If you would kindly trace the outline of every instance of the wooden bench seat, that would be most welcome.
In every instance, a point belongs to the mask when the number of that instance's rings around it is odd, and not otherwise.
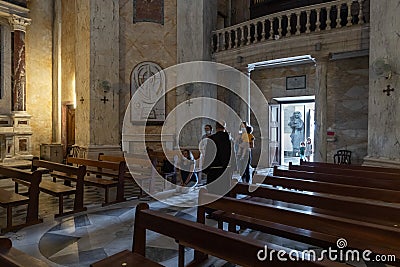
[[[9,267],[24,267],[28,266],[33,267],[45,267],[50,265],[21,251],[12,247],[12,243],[9,238],[1,237],[0,240],[0,266]]]
[[[262,266],[344,266],[339,263],[323,261],[324,262],[313,262],[305,260],[295,261],[290,261],[289,256],[287,261],[279,261],[278,257],[271,252],[272,250],[279,251],[285,249],[275,244],[267,243],[234,233],[227,232],[199,223],[189,221],[160,212],[149,210],[148,204],[140,203],[136,209],[134,234],[132,252],[128,252],[124,251],[100,261],[92,264],[91,267],[121,266],[121,258],[127,258],[129,253],[134,254],[138,254],[145,257],[146,253],[146,229],[173,238],[179,245],[179,256],[177,266],[181,267],[185,266],[185,258],[184,247],[194,248],[196,251],[194,259],[186,266],[200,266],[207,258],[207,254],[217,257],[242,266],[251,266],[255,267]],[[257,256],[260,251],[265,251],[273,255],[271,261],[265,262],[258,259]],[[142,258],[131,255],[132,264],[126,266],[161,266],[159,265],[139,265]]]
[[[318,181],[338,184],[351,185],[361,187],[372,188],[376,188],[390,190],[400,191],[400,179],[396,181],[375,177],[352,176],[341,174],[325,173],[313,172],[309,171],[291,170],[286,170],[280,169],[275,165],[273,175],[278,176],[296,178],[307,180]]]
[[[224,216],[228,216],[231,220],[236,219],[235,223],[239,225],[243,223],[234,216],[239,215],[247,217],[246,227],[255,228],[262,229],[268,233],[278,232],[280,236],[301,242],[319,246],[330,243],[331,248],[336,246],[336,241],[340,238],[346,238],[349,248],[364,250],[368,249],[378,254],[391,255],[395,255],[397,259],[400,259],[400,228],[384,226],[340,217],[316,213],[314,212],[310,213],[290,208],[281,207],[277,205],[258,203],[226,197],[216,199],[214,195],[208,194],[202,189],[199,196],[199,203],[209,203],[198,207],[198,222],[204,223],[205,213],[205,207],[209,208],[224,211]],[[279,226],[278,228],[273,228],[274,224],[289,226],[288,228],[284,229]],[[269,222],[264,225],[264,221]],[[269,231],[272,227],[273,231]]]
[[[280,187],[298,190],[331,194],[341,196],[359,198],[367,199],[391,203],[400,203],[400,192],[398,191],[383,189],[379,189],[339,184],[310,180],[306,180],[295,178],[276,176],[271,176],[259,175],[257,174],[253,176],[253,180],[261,181],[265,185],[276,187],[280,186]]]
[[[357,177],[361,177],[367,179],[377,179],[381,180],[399,182],[400,180],[400,171],[396,172],[385,172],[373,171],[365,169],[360,168],[362,169],[341,168],[342,165],[328,166],[317,166],[299,165],[295,165],[289,162],[289,170],[293,170],[310,172],[330,174],[338,174],[348,176]]]
[[[312,208],[312,212],[329,215],[358,220],[387,226],[400,225],[400,205],[394,206],[386,203],[369,201],[365,199],[356,200],[352,198],[321,193],[296,191],[272,188],[270,187],[260,186],[255,190],[249,189],[248,184],[241,183],[237,183],[230,192],[230,196],[236,199],[238,195],[243,195],[247,196],[246,200],[252,201],[258,203],[279,203],[280,206],[296,204],[301,206],[306,210]]]
[[[40,223],[44,220],[39,219],[38,210],[39,212],[39,186],[41,182],[42,178],[42,174],[39,172],[33,172],[33,173],[22,170],[9,167],[0,166],[0,175],[4,178],[15,178],[23,180],[29,182],[29,188],[27,196],[23,196],[13,192],[8,191],[4,189],[0,189],[0,206],[4,207],[7,211],[7,220],[6,227],[1,230],[2,233],[23,228],[23,227],[39,223]],[[27,204],[27,214],[25,222],[26,223],[15,225],[12,224],[12,207]]]
[[[317,167],[321,167],[338,168],[343,170],[350,169],[355,170],[370,171],[374,172],[391,173],[395,173],[399,174],[400,172],[400,168],[379,167],[375,166],[366,166],[350,164],[342,164],[340,165],[332,163],[320,162],[311,162],[305,161],[301,159],[300,161],[300,165],[311,166]]]
[[[164,266],[152,261],[137,253],[132,252],[128,250],[124,250],[105,259],[99,262],[92,264],[91,266],[95,267],[99,267],[122,266],[140,266],[153,267],[157,267]]]
[[[153,183],[156,176],[156,171],[155,167],[157,163],[155,159],[149,160],[146,155],[142,155],[130,154],[125,156],[116,156],[104,155],[103,153],[99,153],[98,158],[99,161],[118,162],[125,162],[127,167],[125,174],[125,179],[132,181],[135,181],[139,188],[140,192],[138,198],[144,197],[144,191],[150,192],[153,191]],[[144,184],[148,182],[148,187]],[[100,174],[95,171],[92,173]],[[146,190],[143,189],[146,188]]]
[[[58,197],[59,205],[59,213],[54,215],[57,217],[71,214],[87,210],[83,204],[83,186],[83,180],[85,176],[86,171],[86,167],[82,166],[78,167],[68,166],[66,165],[38,159],[34,158],[32,161],[31,170],[33,171],[41,169],[40,171],[43,173],[43,171],[50,174],[53,178],[53,182],[47,181],[43,181],[40,185],[40,191],[53,196]],[[69,176],[74,177],[75,187],[55,183],[54,177],[59,176]],[[74,202],[74,208],[70,211],[64,212],[64,197],[69,195],[75,195]],[[18,183],[24,183],[20,181],[14,185],[17,193],[18,187]]]
[[[103,161],[93,160],[79,158],[67,157],[67,164],[75,164],[79,166],[86,166],[86,171],[89,175],[84,177],[84,184],[87,185],[103,188],[105,191],[105,201],[102,205],[106,205],[113,204],[125,201],[124,192],[124,182],[125,178],[126,166],[125,162],[107,162]],[[109,202],[109,189],[116,186],[117,192],[115,201]],[[91,169],[101,173],[100,178],[98,174],[92,174],[90,170]],[[113,172],[118,172],[118,178],[115,178],[114,175],[110,175],[110,171]],[[64,177],[66,179],[72,180],[73,176]],[[57,178],[64,178],[61,176],[57,175]]]

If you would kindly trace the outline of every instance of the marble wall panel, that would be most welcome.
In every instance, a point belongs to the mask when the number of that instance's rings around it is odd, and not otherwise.
[[[368,79],[369,75],[368,66],[368,57],[357,58],[332,61],[328,63],[327,92],[327,114],[326,125],[336,132],[337,141],[327,143],[327,158],[328,162],[333,162],[333,156],[338,149],[346,149],[352,151],[352,163],[362,164],[362,160],[367,154],[368,130]]]
[[[369,121],[368,129],[369,133],[368,142],[368,156],[377,159],[381,158],[391,160],[400,161],[400,115],[400,107],[399,103],[400,99],[400,64],[400,34],[393,29],[399,29],[400,25],[400,18],[398,15],[400,11],[400,6],[399,1],[385,0],[370,0],[371,9],[370,18],[371,18],[370,59],[370,67],[372,71],[374,62],[379,59],[382,60],[386,58],[394,74],[389,80],[372,72],[370,77],[369,84],[369,101],[370,109],[368,123]],[[389,85],[395,90],[388,97],[383,91]]]
[[[131,97],[130,91],[131,85],[131,74],[136,65],[144,61],[151,61],[156,63],[164,69],[177,63],[177,36],[176,19],[177,13],[176,0],[164,0],[164,25],[150,22],[145,22],[133,23],[133,0],[123,0],[119,2],[119,14],[120,18],[119,25],[120,29],[119,34],[119,91],[120,105],[119,107],[120,127],[122,127],[122,122]],[[166,97],[166,107],[167,113],[176,105],[175,95],[171,94]],[[152,133],[160,133],[160,126],[151,126],[146,129]]]
[[[119,42],[119,0],[92,0],[90,7],[90,90],[90,145],[118,145],[120,140],[119,121]]]
[[[52,29],[53,5],[51,0],[44,0],[40,1],[29,1],[29,7],[30,11],[29,16],[32,20],[32,24],[27,27],[26,38],[26,75],[27,112],[32,115],[31,124],[33,133],[32,138],[32,151],[34,155],[39,155],[40,147],[40,143],[50,143],[52,135],[52,68]]]
[[[75,40],[76,32],[76,14],[75,1],[61,1],[62,22],[61,31],[61,55],[62,59],[61,66],[61,87],[62,85],[61,96],[62,102],[75,102],[75,54],[76,38]]]
[[[76,95],[77,99],[84,98],[85,100],[83,103],[77,102],[76,110],[75,143],[80,146],[87,146],[90,142],[90,108],[91,104],[90,97],[90,56],[91,52],[90,47],[90,1],[75,1],[76,5],[76,20],[75,43],[76,41],[75,50],[75,67]]]
[[[3,67],[1,69],[1,82],[0,89],[1,93],[0,104],[0,114],[10,114],[11,110],[11,51],[11,29],[7,21],[3,22],[2,20],[1,27],[1,42],[2,46],[1,55],[1,63]]]

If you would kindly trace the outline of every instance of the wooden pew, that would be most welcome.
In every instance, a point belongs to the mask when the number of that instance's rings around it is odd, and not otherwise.
[[[400,192],[398,191],[381,189],[371,188],[349,185],[338,184],[311,180],[305,180],[296,178],[284,177],[270,176],[260,175],[256,174],[253,178],[253,182],[255,180],[262,181],[262,184],[271,186],[276,187],[280,186],[280,187],[298,190],[331,194],[340,196],[360,198],[371,200],[387,202],[392,203],[400,203]]]
[[[40,190],[45,193],[52,195],[59,198],[59,213],[55,215],[55,217],[67,215],[88,210],[84,205],[84,179],[86,172],[86,167],[84,166],[75,167],[57,163],[37,159],[33,159],[31,169],[33,172],[39,168],[45,168],[49,172],[51,176],[57,178],[64,177],[74,177],[69,179],[76,182],[76,187],[74,188],[67,186],[48,181],[42,181],[40,185]],[[72,194],[75,194],[74,202],[74,206],[73,210],[68,212],[64,212],[63,201],[63,196]],[[16,188],[17,190],[18,183],[16,183]]]
[[[150,230],[175,239],[179,244],[179,253],[178,266],[183,267],[185,262],[184,257],[184,247],[191,247],[203,253],[201,257],[197,257],[190,263],[186,266],[199,266],[206,258],[205,253],[214,256],[242,266],[289,266],[325,266],[340,266],[338,264],[331,262],[292,261],[287,262],[279,261],[275,255],[272,261],[264,262],[257,259],[258,251],[266,249],[270,252],[272,250],[278,251],[283,248],[273,244],[269,244],[233,233],[223,231],[203,224],[192,222],[182,219],[160,212],[150,210],[147,204],[141,203],[136,207],[135,224],[132,252],[126,250],[95,263],[91,265],[92,267],[127,266],[162,266],[145,258],[146,238],[146,230]],[[126,262],[128,265],[121,265]]]
[[[148,192],[151,192],[154,180],[156,177],[156,168],[157,162],[155,158],[150,161],[147,155],[143,155],[129,154],[124,157],[122,156],[114,156],[104,155],[103,153],[99,153],[98,158],[99,161],[120,162],[122,161],[127,162],[126,167],[127,165],[126,171],[125,178],[129,180],[134,180],[138,184],[140,192],[139,194],[139,198],[144,196],[144,190],[146,181],[148,184]]]
[[[24,267],[28,266],[33,267],[45,267],[50,265],[21,251],[12,247],[12,243],[10,239],[4,237],[0,237],[0,266],[9,267]]]
[[[209,208],[224,212],[225,220],[234,224],[290,239],[324,248],[336,248],[336,243],[338,239],[343,238],[347,240],[348,248],[360,250],[371,250],[373,253],[385,255],[395,255],[398,261],[400,258],[400,229],[366,222],[313,212],[311,213],[291,208],[281,207],[277,205],[258,203],[226,197],[216,199],[216,196],[207,193],[202,189],[199,196],[199,204],[208,203],[198,207],[197,221],[201,223],[205,222],[205,209]]]
[[[341,217],[383,225],[391,226],[396,225],[400,225],[400,206],[395,206],[380,202],[375,202],[364,199],[357,201],[352,198],[321,193],[288,190],[262,186],[250,188],[248,184],[241,183],[237,183],[230,192],[231,197],[236,198],[240,195],[246,195],[246,200],[263,203],[264,199],[269,203],[283,205],[295,204],[307,207],[311,207],[313,212]]]
[[[359,177],[377,179],[391,181],[400,182],[400,172],[395,173],[379,172],[359,169],[341,168],[342,165],[334,165],[337,167],[325,166],[313,166],[299,165],[295,165],[289,162],[289,170],[294,170],[311,172],[331,174],[339,174],[349,176],[355,176]]]
[[[300,165],[308,166],[321,167],[327,167],[345,169],[359,170],[376,172],[391,173],[395,173],[399,174],[400,172],[400,168],[377,167],[375,166],[367,166],[348,164],[344,164],[340,165],[332,163],[318,162],[311,162],[305,161],[301,159],[300,161]]]
[[[7,221],[6,228],[2,229],[1,233],[23,228],[23,227],[39,223],[40,223],[44,220],[39,219],[38,213],[39,207],[39,185],[42,179],[42,175],[40,172],[36,171],[32,173],[18,169],[13,168],[9,167],[0,166],[0,175],[3,178],[17,178],[26,181],[30,183],[27,197],[13,192],[8,191],[4,189],[0,189],[0,206],[1,206],[7,209]],[[12,207],[28,204],[27,210],[26,223],[12,226]]]
[[[124,192],[124,183],[126,166],[125,162],[113,163],[115,162],[108,162],[93,160],[79,158],[67,157],[67,164],[75,164],[79,166],[86,166],[86,171],[89,172],[87,177],[86,175],[84,179],[84,184],[87,185],[99,187],[105,189],[105,201],[103,205],[113,204],[125,201]],[[107,171],[103,172],[101,178],[90,174],[90,168],[99,168]],[[117,187],[116,200],[112,202],[109,201],[109,189],[113,187]],[[111,171],[118,171],[118,178],[116,179],[110,175],[107,174]],[[68,177],[58,176],[57,178],[69,179],[74,178]],[[110,177],[112,179],[107,179],[102,177]]]
[[[312,168],[308,171],[294,170],[282,170],[275,165],[273,175],[275,176],[279,176],[295,178],[306,180],[318,181],[323,182],[339,184],[370,188],[376,188],[389,190],[400,191],[400,179],[396,180],[386,179],[374,177],[373,175],[369,176],[356,176],[344,175],[344,172],[332,173],[326,173],[312,172]]]

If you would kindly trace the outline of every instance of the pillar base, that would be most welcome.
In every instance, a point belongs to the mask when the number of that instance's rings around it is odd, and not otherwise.
[[[365,166],[382,167],[395,168],[399,168],[400,170],[400,159],[393,160],[386,158],[382,157],[378,157],[366,156],[365,158],[364,156],[364,161],[362,165]]]

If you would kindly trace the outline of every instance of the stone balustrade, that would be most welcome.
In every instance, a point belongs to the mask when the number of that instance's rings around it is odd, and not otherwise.
[[[213,32],[212,43],[213,53],[246,46],[257,43],[262,42],[317,32],[326,31],[343,27],[348,27],[369,22],[369,3],[365,0],[339,0],[330,2],[293,9],[272,14],[248,21],[222,29]]]

